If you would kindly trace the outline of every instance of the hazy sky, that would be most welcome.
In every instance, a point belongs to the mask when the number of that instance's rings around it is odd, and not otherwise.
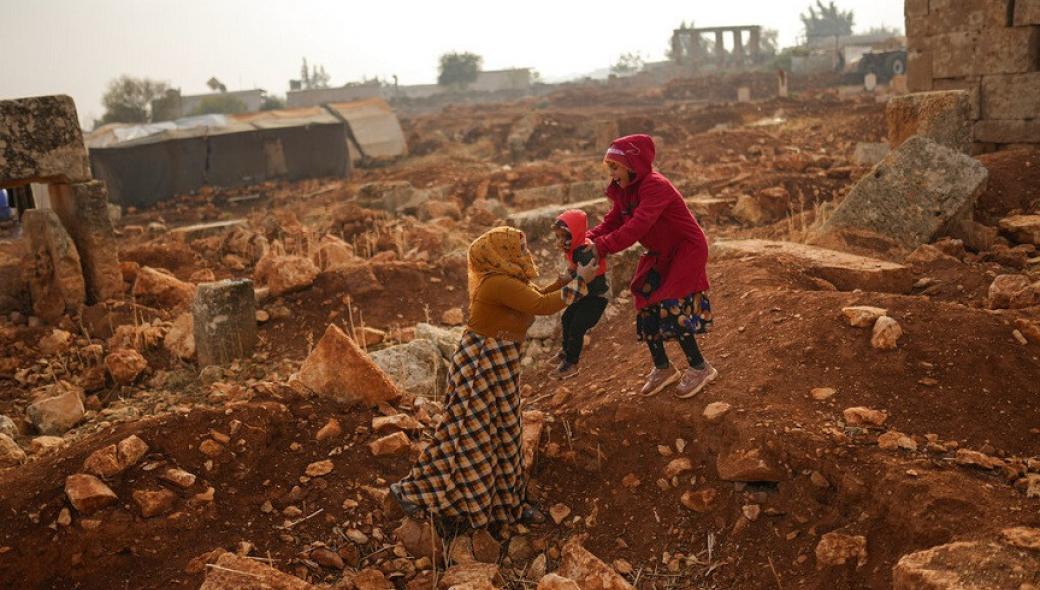
[[[484,68],[532,67],[549,79],[607,68],[623,52],[640,52],[649,60],[662,60],[672,31],[684,19],[702,26],[757,24],[779,30],[781,45],[792,45],[803,30],[798,17],[811,0],[684,0],[614,1],[527,0],[516,2],[449,0],[439,2],[384,0],[295,0],[0,0],[0,23],[4,24],[0,57],[0,98],[62,93],[74,97],[83,122],[102,115],[100,100],[107,81],[121,74],[145,76],[169,82],[186,94],[206,92],[205,81],[215,75],[232,90],[256,87],[284,96],[290,78],[298,77],[302,57],[325,67],[335,85],[374,76],[398,76],[401,84],[435,83],[438,55],[448,51],[472,51],[484,56]],[[903,27],[903,0],[838,0],[838,6],[855,10],[857,30],[879,25]]]

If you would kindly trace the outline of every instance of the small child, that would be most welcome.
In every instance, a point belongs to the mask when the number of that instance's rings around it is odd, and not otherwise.
[[[600,259],[595,277],[588,285],[588,294],[567,307],[562,316],[563,348],[556,358],[559,364],[555,372],[556,379],[565,379],[576,375],[586,332],[598,323],[608,303],[606,296],[609,289],[606,276],[606,259]],[[542,289],[542,293],[551,293],[572,281],[578,264],[587,264],[595,258],[595,251],[590,240],[586,239],[587,225],[587,216],[582,210],[569,210],[559,216],[552,226],[568,265],[568,272],[552,284]]]

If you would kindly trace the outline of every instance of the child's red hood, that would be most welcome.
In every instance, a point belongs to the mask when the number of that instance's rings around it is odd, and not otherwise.
[[[567,228],[571,235],[570,248],[568,252],[569,257],[578,248],[585,244],[588,223],[586,213],[581,210],[575,209],[566,211],[557,217],[557,221],[562,222]]]

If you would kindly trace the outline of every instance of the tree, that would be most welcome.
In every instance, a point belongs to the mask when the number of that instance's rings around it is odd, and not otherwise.
[[[286,102],[284,98],[274,95],[265,96],[260,109],[262,111],[282,109],[286,107]]]
[[[221,81],[215,77],[211,77],[206,83],[207,87],[214,92],[226,93],[228,88]]]
[[[302,89],[315,89],[328,88],[331,77],[327,73],[323,66],[312,66],[308,67],[307,59],[303,57],[299,82],[298,86]],[[292,80],[289,85],[294,88],[298,84],[293,84]]]
[[[223,94],[213,94],[215,95],[206,96],[201,99],[198,106],[188,115],[193,116],[208,114],[228,114],[245,112],[248,106],[241,100],[231,95]]]
[[[461,53],[454,52],[445,54],[440,57],[438,84],[442,86],[453,86],[460,89],[475,81],[482,66],[483,58],[476,54],[469,52]]]
[[[760,41],[760,50],[763,55],[768,56],[775,56],[779,51],[778,31],[774,29],[764,29],[761,34]]]
[[[144,123],[149,122],[151,115],[151,100],[165,96],[168,87],[168,83],[151,80],[146,78],[136,78],[124,75],[109,82],[107,89],[102,98],[102,103],[105,108],[105,112],[100,121],[101,124],[116,122],[127,123]]]
[[[177,89],[167,89],[162,97],[156,98],[151,101],[151,122],[157,122],[173,120],[181,116],[181,92]]]
[[[642,57],[637,53],[630,52],[621,55],[615,64],[610,67],[612,73],[618,75],[625,75],[632,74],[640,70],[643,66],[644,62]]]
[[[842,11],[836,6],[834,0],[825,5],[822,0],[816,0],[816,7],[810,6],[806,14],[801,14],[800,17],[804,25],[807,38],[820,37],[846,36],[851,34],[854,23],[854,14],[852,10]]]

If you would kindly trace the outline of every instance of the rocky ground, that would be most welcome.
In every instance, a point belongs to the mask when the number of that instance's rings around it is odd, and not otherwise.
[[[1040,588],[1040,259],[1040,152],[1019,148],[976,158],[989,173],[985,189],[973,202],[976,225],[940,233],[919,248],[869,232],[844,232],[806,246],[815,229],[871,170],[885,133],[885,106],[873,96],[840,98],[830,89],[752,104],[715,104],[686,99],[680,87],[628,94],[572,90],[517,104],[454,107],[404,120],[412,156],[359,169],[350,181],[316,180],[189,194],[148,211],[126,211],[117,225],[126,297],[48,323],[23,311],[0,318],[0,583],[10,588],[233,588],[574,588],[719,588]],[[648,131],[659,140],[659,167],[681,189],[714,243],[710,274],[716,323],[701,345],[721,377],[694,400],[637,396],[649,359],[633,335],[633,308],[622,287],[633,253],[612,260],[617,296],[593,332],[577,378],[558,383],[549,376],[558,337],[555,317],[535,323],[524,364],[525,423],[534,494],[552,515],[550,524],[511,530],[501,542],[484,533],[436,540],[425,523],[402,521],[386,502],[387,485],[404,474],[439,418],[447,360],[465,317],[465,246],[475,235],[506,220],[527,230],[546,277],[555,276],[556,257],[544,235],[555,212],[574,204],[602,213],[600,151],[611,136]],[[254,354],[223,368],[199,365],[189,310],[198,283],[236,276],[256,280],[258,343]],[[334,393],[359,385],[366,394],[347,399]],[[0,254],[18,257],[18,244],[7,243]]]

